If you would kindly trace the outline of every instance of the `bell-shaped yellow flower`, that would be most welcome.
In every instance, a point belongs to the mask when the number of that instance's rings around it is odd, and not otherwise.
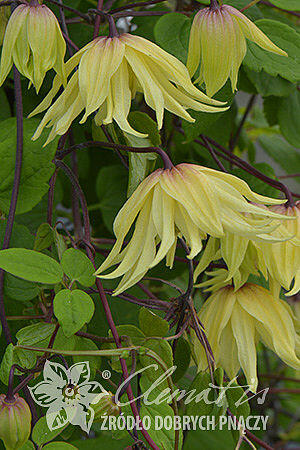
[[[223,367],[227,374],[232,380],[236,375],[241,367],[252,392],[256,391],[258,382],[257,375],[257,366],[256,345],[259,340],[281,358],[288,365],[298,370],[300,369],[300,361],[295,353],[297,338],[293,320],[293,314],[288,304],[278,298],[274,298],[268,290],[255,284],[248,283],[235,292],[232,286],[227,286],[212,294],[200,311],[199,316],[204,326],[207,337],[212,349],[217,366]],[[195,337],[194,348],[200,371],[207,367],[206,357],[202,345]]]
[[[300,201],[298,201],[295,206],[271,206],[270,209],[274,212],[278,213],[287,217],[294,217],[295,220],[282,221],[279,226],[272,234],[278,238],[286,236],[288,234],[293,237],[289,240],[268,244],[264,242],[258,242],[257,247],[261,250],[262,259],[259,265],[260,270],[267,270],[270,278],[277,282],[288,291],[287,295],[294,295],[299,292],[300,288]],[[293,288],[291,287],[294,280]]]
[[[56,135],[61,135],[65,133],[74,119],[85,109],[85,114],[79,123],[84,123],[89,115],[96,111],[95,121],[97,125],[108,124],[115,120],[122,130],[139,137],[147,136],[134,130],[127,121],[132,101],[137,92],[142,92],[148,105],[155,111],[159,129],[162,127],[164,110],[165,109],[191,122],[195,120],[188,114],[187,109],[209,112],[219,112],[227,108],[217,108],[207,105],[221,105],[222,103],[209,98],[192,84],[186,67],[177,59],[146,39],[125,33],[120,36],[96,38],[73,56],[65,65],[68,77],[78,64],[78,69],[71,77],[65,90],[46,113],[34,136],[37,140],[45,126],[53,127],[47,142],[51,141]],[[54,80],[53,87],[42,103],[33,111],[32,115],[39,113],[49,107],[63,82],[58,75]]]
[[[28,4],[22,4],[15,9],[10,18],[6,28],[1,58],[0,73],[0,86],[2,85],[14,64],[22,75],[29,79],[38,92],[41,86],[47,71],[53,68],[58,73],[64,84],[66,80],[64,66],[64,58],[66,50],[66,45],[57,20],[55,16],[47,6],[39,4],[37,0]]]
[[[195,74],[200,64],[200,69],[199,76],[196,82],[205,83],[206,87],[206,91],[209,96],[213,96],[226,82],[230,77],[233,92],[236,88],[239,68],[246,54],[246,38],[255,43],[265,50],[284,56],[288,55],[278,47],[255,25],[243,14],[232,6],[225,5],[219,6],[215,6],[202,9],[195,15],[191,30],[188,54],[187,66],[191,76]]]
[[[146,178],[138,187],[119,212],[114,223],[114,230],[117,240],[109,255],[100,267],[96,273],[98,275],[115,264],[121,264],[111,273],[99,277],[110,278],[123,277],[115,293],[118,294],[135,284],[144,276],[148,269],[155,266],[166,256],[168,266],[172,267],[178,235],[183,236],[190,249],[189,258],[193,258],[202,250],[202,240],[206,238],[208,234],[215,237],[222,237],[226,231],[248,236],[254,236],[266,232],[270,229],[271,218],[277,219],[281,216],[268,210],[249,203],[246,199],[260,203],[278,204],[281,200],[268,198],[252,192],[247,184],[235,176],[208,168],[192,164],[181,164],[169,169],[158,169]],[[136,219],[135,229],[128,245],[122,250],[124,240]],[[254,213],[256,218],[249,218],[246,213]],[[158,251],[155,247],[160,244]]]
[[[2,6],[4,7],[0,7],[0,45],[2,45],[6,27],[7,25],[10,14],[10,6]]]

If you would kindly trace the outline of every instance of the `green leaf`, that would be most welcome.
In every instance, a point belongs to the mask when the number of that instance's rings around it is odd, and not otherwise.
[[[94,274],[95,270],[93,265],[89,258],[81,251],[73,248],[70,248],[63,253],[61,261],[61,265],[65,274],[69,277],[71,281],[77,281],[84,286],[89,287],[94,284],[96,279]]]
[[[49,450],[73,450],[78,448],[67,442],[61,441],[54,441],[44,446],[43,448]]]
[[[260,72],[262,69],[270,75],[275,76],[279,75],[284,78],[292,82],[297,82],[300,78],[300,66],[299,62],[300,40],[300,35],[291,27],[278,21],[266,19],[262,19],[254,23],[279,47],[288,53],[288,57],[282,56],[263,50],[255,44],[248,41],[248,50],[244,60],[244,64],[256,72]]]
[[[247,395],[245,395],[244,390],[238,384],[234,383],[230,383],[230,385],[226,391],[226,398],[228,402],[228,406],[232,414],[237,417],[243,416],[246,419],[251,413],[249,404],[247,399]]]
[[[156,42],[162,48],[176,57],[182,62],[185,63],[187,59],[187,56],[189,33],[191,25],[191,20],[183,14],[177,13],[171,13],[162,16],[157,22],[154,29],[154,34]]]
[[[66,427],[67,425],[57,429],[51,431],[48,426],[46,420],[46,416],[42,416],[35,425],[32,431],[32,440],[39,446],[40,446],[50,441],[60,434]]]
[[[146,336],[164,336],[168,333],[169,329],[169,325],[167,321],[158,316],[148,309],[146,308],[141,308],[139,314],[139,321],[140,327],[143,332]]]
[[[179,338],[177,342],[174,358],[174,365],[178,367],[177,368],[173,375],[173,379],[175,383],[182,378],[182,377],[186,372],[189,367],[191,358],[191,351],[189,342],[183,338]]]
[[[55,284],[61,282],[63,277],[63,272],[61,267],[57,261],[46,255],[35,251],[22,248],[12,248],[0,251],[0,268],[12,274],[13,275],[26,280],[46,284]]]
[[[212,129],[218,119],[223,120],[224,114],[230,118],[231,116],[231,111],[215,113],[207,113],[195,111],[192,111],[192,117],[195,118],[195,122],[191,123],[184,120],[182,122],[182,126],[185,132],[186,137],[186,141],[190,142],[196,138],[201,134],[206,133],[211,129]],[[234,99],[234,95],[232,92],[231,86],[229,80],[225,85],[214,97],[215,99],[226,102],[230,106]],[[227,126],[226,133],[228,130]]]
[[[187,404],[186,411],[186,415],[197,415],[202,416],[207,415],[211,415],[215,405],[216,397],[215,393],[212,387],[208,386],[211,382],[210,374],[206,372],[199,372],[194,379],[188,391],[195,390],[195,394],[192,401]],[[194,398],[196,394],[200,399]]]
[[[121,439],[117,439],[119,440],[113,438],[112,433],[101,433],[101,435],[94,439],[88,438],[90,439],[83,439],[72,441],[72,444],[81,450],[102,449],[117,450],[124,449],[131,445],[132,445],[132,439],[127,432],[127,437]]]
[[[33,249],[37,251],[41,251],[51,246],[54,241],[54,235],[52,227],[47,223],[42,223],[39,227],[37,231]]]
[[[63,236],[63,235],[58,232],[56,228],[54,231],[54,240],[58,256],[59,260],[63,259],[62,258],[63,253],[67,250],[67,245]]]
[[[168,368],[171,368],[173,365],[173,360],[172,349],[169,343],[165,340],[149,339],[145,342],[144,346],[150,349],[160,356]],[[164,371],[159,364],[157,369],[152,367],[145,370],[145,374],[151,382],[155,382],[164,372]],[[148,356],[140,355],[140,361],[144,368],[158,363],[156,363],[153,359]],[[160,385],[161,390],[168,388],[168,384],[165,379]]]
[[[279,76],[274,77],[269,75],[264,71],[258,72],[246,68],[246,72],[248,77],[253,84],[256,88],[259,93],[264,97],[271,96],[284,97],[289,95],[295,88],[293,84],[287,80]]]
[[[231,432],[223,428],[222,430],[217,429],[213,430],[198,430],[188,432],[186,441],[185,442],[185,450],[193,450],[197,448],[203,448],[206,450],[214,450],[218,449],[227,450],[231,450],[236,448],[236,444],[233,440]],[[204,419],[203,426],[206,426],[207,423]]]
[[[39,291],[38,286],[34,283],[19,279],[8,273],[6,273],[4,279],[4,294],[10,298],[15,299],[21,301],[27,301],[32,299],[36,297]],[[34,239],[32,235],[26,227],[15,223],[13,227],[10,243],[10,247],[22,247],[30,249],[33,247]],[[6,220],[0,220],[0,242],[3,242],[4,235],[7,222]]]
[[[269,96],[269,97],[263,99],[263,111],[269,125],[272,126],[276,125],[278,122],[278,116],[279,102],[277,97],[273,96]]]
[[[122,165],[114,165],[101,168],[98,174],[96,184],[96,190],[99,201],[99,208],[101,212],[104,224],[109,231],[112,231],[112,225],[116,215],[125,202],[126,201],[127,179],[127,171]]]
[[[8,384],[9,375],[12,364],[17,364],[26,369],[30,369],[35,366],[36,356],[31,351],[20,349],[16,347],[11,343],[7,347],[2,360],[0,367],[0,378],[2,382],[6,385]],[[16,369],[15,374],[21,374]]]
[[[69,337],[81,329],[84,324],[90,321],[94,313],[94,302],[88,294],[81,290],[76,289],[72,291],[65,288],[56,294],[53,305],[54,307],[54,313],[63,329],[64,334]]]
[[[300,92],[295,89],[293,93],[287,98],[281,99],[278,111],[278,119],[280,128],[282,133],[285,138],[289,143],[297,148],[300,148]]]
[[[26,443],[21,446],[23,447],[20,447],[20,450],[35,450],[35,447],[32,441],[29,440],[25,442]]]
[[[149,428],[148,432],[150,436],[158,446],[160,449],[169,450],[173,450],[175,441],[175,430],[173,425],[170,430],[166,429],[164,426],[160,427],[165,417],[169,417],[174,418],[174,413],[173,409],[167,403],[162,403],[158,405],[155,404],[149,405],[142,404],[140,415],[141,413],[141,418],[148,415],[151,419],[152,427]],[[182,448],[182,431],[180,429],[179,447],[177,448]],[[157,421],[157,429],[154,428],[155,421]]]
[[[11,115],[10,106],[8,101],[7,96],[3,87],[0,90],[0,102],[1,106],[0,113],[0,119],[3,120],[10,116]],[[1,29],[1,25],[2,25],[3,25],[3,21],[2,24],[0,25],[0,29]],[[1,31],[0,34],[1,36]]]
[[[24,128],[23,151],[21,176],[19,193],[16,213],[19,214],[29,211],[36,205],[37,205],[49,188],[48,182],[54,170],[54,166],[52,162],[55,152],[57,144],[57,139],[49,144],[46,149],[42,149],[41,139],[34,142],[30,139],[39,123],[39,119],[24,119]],[[0,167],[0,180],[2,180],[0,186],[0,208],[3,212],[8,213],[11,197],[11,192],[13,183],[15,163],[16,143],[16,118],[10,118],[1,122],[0,131],[0,159],[2,163]]]
[[[136,111],[129,114],[129,121],[133,128],[142,133],[148,134],[148,138],[140,138],[124,132],[125,139],[128,145],[135,147],[143,147],[160,146],[161,142],[157,124],[146,114],[142,112]],[[140,182],[153,170],[157,156],[155,153],[129,153],[129,173],[128,190],[127,195],[130,196],[137,187]]]
[[[272,4],[280,8],[291,11],[300,11],[300,7],[299,0],[272,0]]]
[[[265,151],[286,173],[291,174],[296,173],[300,171],[300,156],[296,149],[288,144],[282,137],[277,135],[269,136],[264,135],[259,137],[258,141]],[[299,177],[294,180],[300,182]]]
[[[36,323],[22,328],[16,333],[16,337],[18,341],[18,344],[23,345],[33,346],[38,343],[51,336],[55,328],[55,324],[47,323]]]

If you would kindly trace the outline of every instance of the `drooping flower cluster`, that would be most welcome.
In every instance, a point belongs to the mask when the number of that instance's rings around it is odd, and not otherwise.
[[[47,142],[51,141],[57,135],[61,135],[65,133],[74,119],[85,109],[84,116],[79,123],[84,123],[89,115],[97,111],[95,119],[97,125],[108,124],[115,120],[122,130],[139,137],[147,137],[132,128],[127,119],[130,109],[132,100],[138,92],[142,92],[148,105],[155,111],[159,130],[162,126],[165,109],[191,122],[195,121],[186,110],[190,108],[198,111],[213,112],[223,111],[225,109],[209,105],[219,105],[223,103],[210,99],[192,84],[186,67],[177,59],[146,39],[126,33],[120,36],[96,38],[73,56],[66,64],[66,72],[68,77],[78,64],[78,68],[71,77],[65,90],[47,112],[44,117],[34,136],[37,140],[45,126],[50,126],[52,129]],[[31,116],[41,112],[48,108],[63,82],[62,78],[58,75],[54,80],[53,87],[45,99],[33,112]]]
[[[0,86],[2,85],[14,64],[22,75],[29,79],[38,92],[43,82],[46,72],[53,68],[61,78],[64,84],[66,80],[65,75],[64,57],[66,50],[66,45],[63,37],[56,17],[50,9],[44,5],[40,5],[38,1],[34,1],[29,4],[22,4],[15,9],[10,18],[6,28],[3,45],[0,69]]]
[[[286,52],[278,47],[254,24],[243,14],[232,6],[227,5],[215,6],[202,9],[196,14],[192,25],[190,37],[187,65],[191,76],[195,74],[200,64],[200,72],[196,82],[205,83],[207,94],[212,96],[223,87],[229,77],[230,78],[233,92],[236,88],[239,69],[246,54],[246,39],[254,42],[262,48],[266,50],[283,56],[287,56]]]
[[[192,259],[199,255],[206,239],[206,245],[194,274],[195,280],[214,261],[223,259],[227,267],[210,273],[214,278],[199,284],[214,292],[199,312],[217,364],[222,366],[230,377],[234,377],[241,367],[252,390],[257,388],[256,359],[256,342],[260,340],[290,366],[299,369],[296,347],[298,341],[296,320],[287,304],[279,298],[280,287],[290,291],[289,295],[296,294],[300,288],[300,221],[299,204],[285,207],[282,200],[273,199],[254,193],[245,182],[232,175],[193,164],[180,164],[172,168],[156,170],[141,183],[119,212],[114,222],[115,244],[108,256],[96,273],[98,277],[106,279],[123,277],[113,295],[118,295],[141,280],[150,269],[166,258],[166,265],[172,268],[178,239],[183,237],[189,249],[188,259]],[[56,18],[50,9],[35,0],[17,6],[7,23],[4,9],[0,9],[0,40],[6,26],[0,66],[0,87],[14,65],[39,91],[47,71],[53,68],[56,72],[51,90],[31,116],[47,110],[32,139],[37,139],[45,127],[51,128],[46,144],[59,135],[65,134],[74,120],[83,112],[80,123],[84,123],[90,115],[94,113],[96,125],[109,124],[115,121],[120,129],[139,138],[148,136],[135,130],[128,121],[131,104],[137,93],[143,93],[146,104],[155,111],[158,128],[162,128],[165,109],[190,123],[194,121],[188,110],[212,113],[227,110],[225,104],[211,98],[230,78],[233,92],[236,88],[238,72],[246,52],[246,38],[266,50],[283,56],[287,56],[244,15],[231,6],[216,4],[197,13],[191,29],[187,67],[174,57],[147,39],[126,33],[120,35],[110,32],[109,37],[97,37],[64,63],[66,45]],[[90,404],[89,396],[82,397],[82,403],[75,404],[73,397],[62,405],[53,394],[51,400],[55,407],[68,410],[70,423],[80,423],[80,411]],[[106,394],[91,412],[119,415],[119,411],[110,392]],[[262,273],[269,282],[269,290],[247,282],[249,274]],[[205,369],[207,364],[202,347],[196,340],[195,351],[200,369]],[[28,425],[19,441],[10,436],[9,446],[16,448],[29,437]],[[0,412],[9,424],[8,406],[0,395]],[[205,83],[207,95],[194,86],[191,79],[195,74],[200,84]],[[102,274],[115,264],[117,268],[108,274]],[[3,440],[3,427],[0,422],[0,436]],[[20,426],[19,415],[16,421],[16,431]],[[83,429],[88,432],[89,424],[83,423]],[[38,389],[48,389],[44,382]],[[70,374],[65,374],[66,383]],[[25,407],[28,422],[29,414]]]
[[[166,256],[167,266],[172,267],[178,236],[183,236],[190,248],[189,258],[193,258],[202,250],[202,240],[207,238],[208,234],[219,239],[228,232],[243,236],[254,237],[259,236],[274,229],[270,219],[280,219],[282,216],[267,209],[252,204],[246,200],[264,204],[277,204],[283,201],[262,196],[253,192],[245,182],[232,175],[192,164],[181,164],[171,169],[158,169],[143,181],[121,209],[114,222],[114,230],[117,240],[110,254],[97,271],[98,275],[113,265],[120,263],[119,267],[108,275],[99,275],[103,278],[114,278],[124,276],[115,293],[120,293],[138,282],[150,268],[155,266]],[[122,244],[136,219],[135,229],[129,244],[122,250]],[[160,244],[158,252],[155,248]]]

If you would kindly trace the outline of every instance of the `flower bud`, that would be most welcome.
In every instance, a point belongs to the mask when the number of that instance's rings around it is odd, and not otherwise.
[[[15,398],[11,401],[8,400],[5,394],[0,394],[0,436],[7,450],[14,450],[23,446],[30,436],[31,428],[31,413],[28,405],[24,399],[17,394],[13,397]]]
[[[119,406],[114,402],[114,395],[110,392],[105,393],[107,394],[100,394],[99,397],[99,401],[95,404],[91,405],[95,412],[94,420],[95,422],[100,421],[101,421],[101,417],[105,415],[110,416],[117,416],[120,414],[121,410]]]
[[[283,56],[287,56],[286,52],[278,47],[253,23],[243,14],[238,10],[232,6],[215,4],[215,5],[202,9],[195,15],[191,30],[190,37],[187,63],[187,67],[192,77],[195,74],[199,66],[201,66],[198,79],[196,81],[200,84],[205,83],[207,95],[212,96],[221,89],[229,77],[230,78],[233,92],[236,90],[238,71],[247,52],[246,39],[254,42],[263,49],[277,54]]]
[[[65,85],[66,81],[64,59],[66,49],[66,45],[63,37],[56,17],[48,7],[35,1],[28,4],[22,4],[17,7],[11,15],[6,28],[3,45],[0,68],[0,86],[2,85],[14,63],[20,73],[30,80],[38,92],[41,86],[47,71],[53,68]]]

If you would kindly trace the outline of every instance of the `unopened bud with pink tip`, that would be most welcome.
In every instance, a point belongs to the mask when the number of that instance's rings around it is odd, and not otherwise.
[[[233,92],[236,89],[238,72],[246,53],[247,48],[246,43],[246,39],[255,43],[265,50],[275,53],[282,56],[288,56],[287,53],[278,47],[253,23],[243,14],[232,6],[226,5],[220,6],[216,0],[210,7],[202,9],[196,14],[191,29],[188,54],[187,66],[191,76],[195,74],[200,64],[200,71],[199,76],[196,82],[205,83],[208,96],[212,96],[223,87],[229,77],[230,78]]]

